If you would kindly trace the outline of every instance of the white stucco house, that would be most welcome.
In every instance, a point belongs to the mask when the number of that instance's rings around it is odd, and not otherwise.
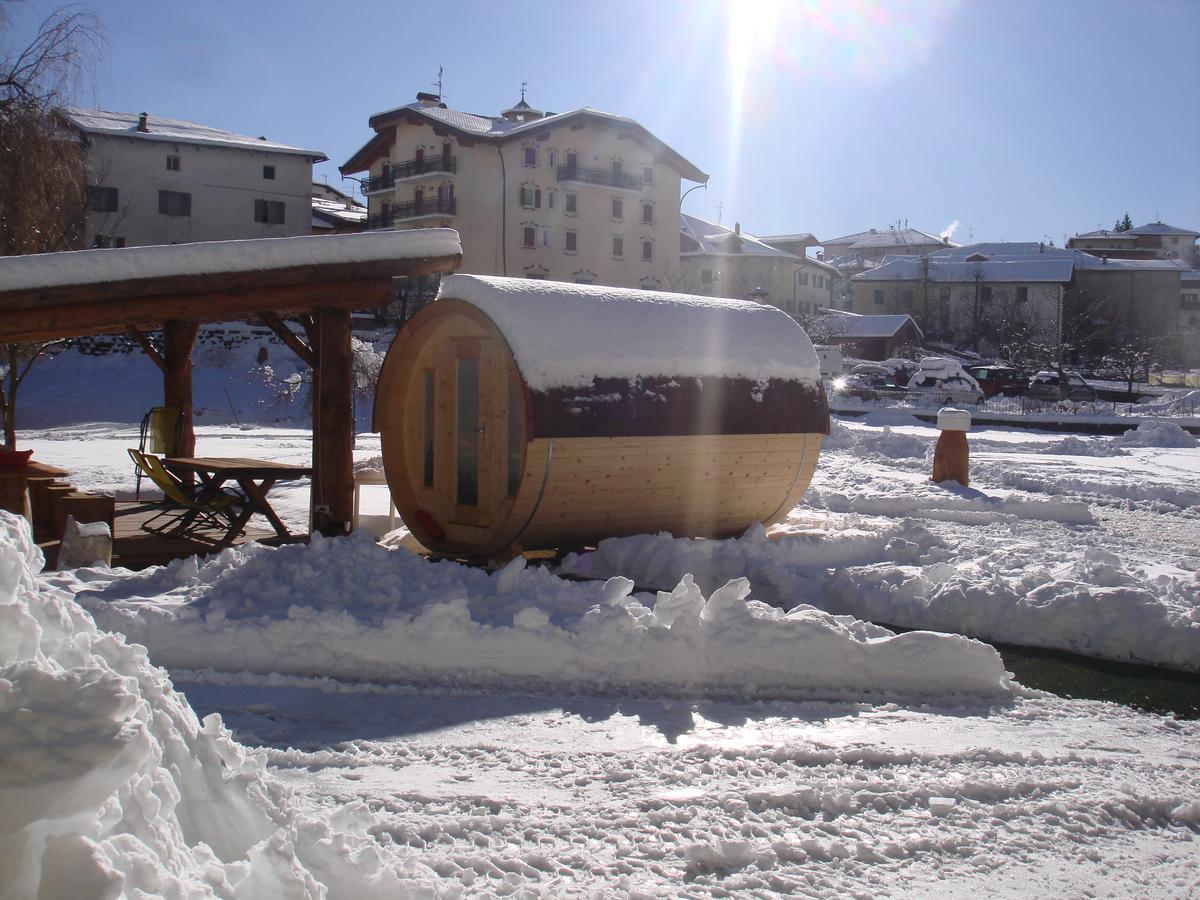
[[[127,246],[302,235],[312,233],[312,166],[326,158],[321,152],[239,134],[199,124],[149,115],[61,107],[57,112],[65,127],[79,136],[87,151],[88,218],[84,242],[85,247]]]
[[[369,206],[368,229],[446,226],[459,231],[464,249],[460,272],[514,276],[651,289],[668,288],[679,267],[678,211],[681,180],[704,182],[708,176],[636,121],[585,107],[558,114],[535,109],[524,99],[497,115],[481,115],[450,109],[437,95],[421,92],[415,102],[370,116],[373,135],[340,169],[344,175],[359,176]]]

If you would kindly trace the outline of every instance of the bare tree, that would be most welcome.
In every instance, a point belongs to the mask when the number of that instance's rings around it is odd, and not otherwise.
[[[40,253],[79,248],[84,231],[89,194],[84,178],[86,160],[84,148],[55,116],[55,110],[69,101],[104,48],[98,21],[91,12],[67,7],[54,12],[41,23],[33,39],[24,46],[12,47],[4,41],[11,32],[5,8],[0,5],[0,255]],[[4,420],[4,447],[15,447],[15,405],[18,388],[34,362],[44,351],[44,345],[21,345],[0,347],[4,363],[0,368],[0,407]]]

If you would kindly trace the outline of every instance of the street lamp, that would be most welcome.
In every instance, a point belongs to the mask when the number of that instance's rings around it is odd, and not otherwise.
[[[681,213],[684,199],[693,191],[700,188],[707,188],[707,180],[704,182],[696,185],[684,192],[680,199],[679,209]]]

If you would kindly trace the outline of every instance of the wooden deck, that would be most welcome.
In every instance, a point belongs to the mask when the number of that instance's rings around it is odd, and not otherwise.
[[[144,531],[143,524],[158,514],[159,508],[150,502],[120,501],[116,503],[112,566],[133,569],[141,569],[196,555],[202,556],[218,552],[223,548],[216,546],[225,532],[214,529],[198,529],[186,538]],[[235,546],[254,541],[272,545],[283,543],[271,529],[252,527],[256,520],[252,519],[251,526],[234,541]],[[47,541],[38,543],[46,557],[46,568],[53,568],[57,558],[59,541]],[[308,534],[296,534],[293,541],[308,541]]]

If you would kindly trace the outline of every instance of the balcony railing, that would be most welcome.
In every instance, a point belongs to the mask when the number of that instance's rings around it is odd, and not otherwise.
[[[640,191],[643,186],[643,180],[641,176],[599,168],[575,165],[560,165],[557,170],[557,178],[558,182],[569,181],[579,182],[633,191]]]
[[[363,181],[363,193],[371,193],[392,188],[397,181],[402,181],[419,176],[446,173],[453,174],[456,170],[456,157],[438,155],[419,159],[415,158],[392,165],[386,173],[370,177]]]
[[[366,230],[386,228],[399,221],[438,216],[447,217],[456,215],[456,198],[452,197],[445,198],[438,197],[420,201],[410,201],[390,205],[386,212],[379,215],[367,217]]]

